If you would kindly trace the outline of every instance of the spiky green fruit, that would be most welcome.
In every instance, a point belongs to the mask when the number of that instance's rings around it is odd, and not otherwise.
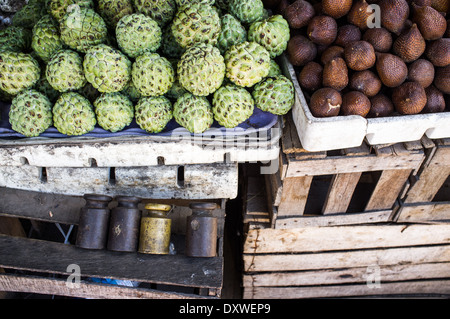
[[[163,57],[156,53],[148,53],[148,52],[136,58],[136,59],[132,67],[132,81],[138,92],[144,96],[158,96],[167,93],[174,82],[175,78],[175,73],[171,64],[165,57]]]
[[[177,8],[175,0],[133,0],[134,8],[135,6],[136,11],[144,14],[151,17],[153,19],[162,27],[168,23],[172,20],[176,12]]]
[[[213,9],[211,6],[198,4],[195,4],[179,8],[172,22],[172,29],[173,35],[182,48],[186,48],[194,44],[201,43],[207,43],[213,45],[215,45],[221,29],[221,25],[220,18],[216,9]]]
[[[100,44],[89,49],[84,57],[83,66],[86,79],[90,83],[100,92],[105,93],[118,92],[124,89],[130,80],[131,78],[131,66],[132,64],[125,54],[118,50],[104,44]]]
[[[250,42],[246,41],[232,46],[227,50],[224,56],[226,67],[226,76],[232,82],[240,86],[250,87],[257,83],[267,76],[270,68],[270,54],[265,48],[255,42]]]
[[[159,49],[161,44],[162,34],[161,28],[159,26],[156,21],[149,17],[139,13],[131,14],[124,17],[118,22],[116,29],[116,37],[119,48],[127,55],[132,58],[135,58],[141,55],[145,52],[154,52]]]
[[[0,88],[8,94],[15,95],[24,90],[32,88],[40,78],[40,68],[38,62],[29,54],[8,51],[0,52]]]
[[[106,24],[111,30],[115,30],[117,24],[120,19],[125,16],[132,14],[134,11],[131,0],[98,0],[97,11],[104,20]]]
[[[222,26],[220,34],[219,34],[217,46],[223,55],[232,45],[240,43],[246,41],[247,37],[247,31],[238,19],[236,19],[232,14],[226,14],[221,17],[221,22]]]
[[[61,38],[65,44],[69,46],[70,48],[78,51],[84,53],[91,47],[105,42],[107,38],[107,27],[104,21],[98,13],[91,9],[78,6],[80,5],[73,4],[67,8],[67,12],[60,21],[60,30]]]
[[[66,13],[69,6],[73,4],[80,5],[78,6],[87,8],[91,9],[94,9],[94,4],[93,0],[48,0],[47,3],[47,10],[50,15],[52,15],[52,17],[58,21],[60,21]]]
[[[46,77],[50,85],[56,90],[60,92],[64,92],[77,90],[81,88],[86,84],[86,80],[83,69],[83,61],[81,57],[77,52],[70,50],[60,50],[52,56],[46,67]]]
[[[255,22],[250,25],[248,32],[248,40],[253,41],[261,45],[266,48],[272,59],[282,54],[286,50],[288,42],[290,38],[290,28],[288,22],[280,15],[275,15],[264,20]]]
[[[293,107],[295,97],[294,87],[291,81],[283,75],[273,77],[269,77],[255,86],[252,95],[255,101],[255,105],[262,110],[277,115],[284,115]]]
[[[20,26],[28,29],[32,29],[33,27],[46,12],[45,6],[38,0],[30,0],[27,4],[22,7],[18,12],[16,12],[12,18],[12,25],[16,26]]]
[[[104,129],[113,132],[117,132],[122,130],[129,125],[130,125],[134,117],[134,110],[133,103],[128,98],[128,97],[121,93],[116,92],[114,93],[103,93],[94,102],[94,106],[98,124]]]
[[[251,94],[244,88],[231,84],[220,87],[214,94],[212,104],[212,108],[215,120],[221,125],[227,128],[234,128],[249,118],[253,114],[254,106],[254,101]]]
[[[190,93],[184,93],[174,104],[173,115],[176,122],[192,133],[202,133],[212,126],[214,119],[211,105],[207,98],[202,96],[196,96]]]
[[[53,121],[56,128],[60,133],[71,136],[76,136],[85,134],[93,130],[96,124],[96,118],[95,113],[91,104],[87,99],[80,94],[75,92],[68,92],[60,95],[53,107]]]
[[[264,8],[263,2],[260,0],[229,0],[229,11],[244,24],[250,24],[263,18],[265,13]]]
[[[60,37],[59,28],[57,21],[53,19],[51,15],[45,15],[34,25],[32,33],[32,39],[31,46],[36,54],[46,63],[47,63],[52,55],[56,52],[64,47],[64,44]]]
[[[20,92],[12,101],[12,102],[9,114],[9,121],[14,131],[18,132],[27,137],[35,137],[41,134],[53,124],[52,117],[52,104],[45,95],[35,90],[31,89]]]
[[[31,32],[27,29],[23,27],[17,26],[9,26],[3,29],[0,29],[0,51],[7,51],[22,52],[27,51],[30,45],[31,39]]]
[[[136,122],[140,127],[142,129],[150,133],[159,133],[167,126],[168,122],[172,119],[173,115],[172,109],[172,105],[168,98],[164,96],[158,96],[156,97],[145,97],[140,99],[136,105],[135,110],[135,114]]]
[[[177,69],[178,78],[181,85],[187,90],[195,95],[202,96],[206,96],[217,90],[222,84],[225,74],[225,65],[224,60],[218,49],[210,44],[201,43],[189,47],[181,57]]]

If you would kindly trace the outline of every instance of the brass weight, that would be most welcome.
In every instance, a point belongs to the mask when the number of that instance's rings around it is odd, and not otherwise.
[[[172,208],[171,205],[149,203],[145,205],[145,211],[141,219],[140,234],[139,247],[138,252],[146,254],[169,254],[169,249],[171,233],[171,219],[166,217]]]

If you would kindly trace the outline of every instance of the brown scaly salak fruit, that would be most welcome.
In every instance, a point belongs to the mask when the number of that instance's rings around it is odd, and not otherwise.
[[[406,82],[401,85],[393,89],[392,98],[393,103],[396,110],[401,114],[407,115],[416,114],[420,113],[423,109],[427,101],[425,90],[419,83],[415,82]]]
[[[410,63],[418,59],[424,52],[426,47],[426,43],[415,23],[411,28],[404,30],[401,34],[395,41],[393,45],[393,52],[407,63]]]
[[[352,0],[323,0],[322,3],[322,9],[323,13],[336,19],[340,18],[346,15],[350,10],[352,6]]]
[[[376,53],[377,57],[376,68],[378,75],[383,84],[388,87],[396,87],[400,85],[404,82],[406,78],[408,73],[408,69],[405,63],[402,59],[395,55],[388,53]]]
[[[343,95],[343,100],[341,108],[341,113],[344,115],[359,115],[365,118],[369,112],[371,104],[369,99],[366,95],[361,92],[357,91],[351,91]]]
[[[422,35],[425,40],[436,40],[440,38],[446,33],[447,23],[443,15],[436,10],[431,7],[427,6],[418,6],[413,3],[413,13],[412,22],[416,23]]]
[[[381,25],[385,28],[391,32],[395,34],[399,34],[402,30],[407,19],[408,19],[410,11],[408,3],[404,0],[382,0],[377,4],[379,4],[381,13]]]
[[[342,97],[339,91],[331,88],[321,88],[313,93],[311,97],[309,105],[311,113],[316,117],[330,117],[338,115],[342,104]]]

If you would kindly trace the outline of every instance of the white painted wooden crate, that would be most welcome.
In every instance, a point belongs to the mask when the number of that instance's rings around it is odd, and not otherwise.
[[[41,167],[128,167],[162,165],[177,165],[200,164],[228,162],[246,162],[269,161],[279,158],[279,141],[281,134],[280,119],[277,124],[269,130],[231,137],[215,136],[210,134],[204,137],[197,137],[182,135],[169,137],[147,136],[139,136],[99,138],[76,137],[55,139],[49,138],[0,139],[0,166],[20,166],[26,164]]]
[[[284,73],[294,82],[296,98],[292,111],[292,115],[303,148],[309,151],[323,151],[347,148],[360,146],[364,139],[371,145],[407,142],[419,140],[425,135],[429,138],[433,139],[446,138],[450,137],[450,112],[439,113],[395,116],[380,118],[364,118],[356,115],[321,118],[314,117],[310,111],[306,100],[298,81],[294,68],[285,55],[281,55],[280,63]]]
[[[81,196],[88,193],[103,194],[113,196],[122,195],[137,196],[143,198],[166,199],[231,199],[237,197],[238,185],[238,163],[222,163],[220,164],[179,165],[169,165],[138,167],[38,167],[29,165],[15,166],[0,166],[0,187],[5,187],[47,193]]]

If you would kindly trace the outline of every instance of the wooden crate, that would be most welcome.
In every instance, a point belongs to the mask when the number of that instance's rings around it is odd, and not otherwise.
[[[64,244],[62,236],[57,240],[34,236],[22,237],[0,234],[0,265],[6,272],[0,274],[0,291],[23,292],[85,298],[191,298],[220,298],[223,285],[223,241],[225,214],[225,200],[217,199],[213,201],[219,204],[219,208],[212,213],[218,218],[218,244],[217,257],[207,258],[192,258],[184,255],[184,241],[186,217],[192,213],[188,207],[190,200],[163,200],[143,199],[143,203],[139,206],[142,210],[144,202],[160,202],[175,205],[169,216],[172,220],[172,241],[175,254],[165,255],[148,255],[139,253],[117,252],[106,250],[90,250],[78,248],[70,242]],[[73,224],[75,235],[80,209],[85,205],[82,197],[0,188],[0,218],[19,218],[23,221],[30,221],[34,230],[43,227],[56,229],[56,225],[67,227]],[[124,280],[139,282],[139,287],[127,287],[91,282],[90,277]],[[81,272],[81,282],[78,288],[67,287],[66,282],[72,273],[67,269],[70,264],[78,264]],[[114,200],[109,207],[114,207]]]
[[[397,222],[418,222],[437,223],[450,222],[450,139],[443,139],[435,140],[423,139],[422,142],[425,148],[426,158],[422,166],[417,173],[411,177],[410,186],[402,200],[402,205],[396,217]]]
[[[305,227],[293,229],[249,229],[246,235],[243,250],[243,298],[248,299],[362,297],[376,296],[391,297],[433,296],[437,297],[450,297],[450,225],[372,225],[317,227]]]
[[[276,228],[293,228],[306,225],[313,226],[338,225],[373,223],[390,221],[395,211],[397,199],[401,196],[410,175],[419,169],[425,157],[423,147],[419,142],[399,143],[391,145],[369,146],[364,143],[359,147],[335,151],[321,152],[307,152],[302,148],[296,132],[288,114],[285,118],[285,123],[282,140],[282,152],[280,152],[280,168],[276,173],[265,175],[268,193],[269,211],[272,218],[272,226]]]

